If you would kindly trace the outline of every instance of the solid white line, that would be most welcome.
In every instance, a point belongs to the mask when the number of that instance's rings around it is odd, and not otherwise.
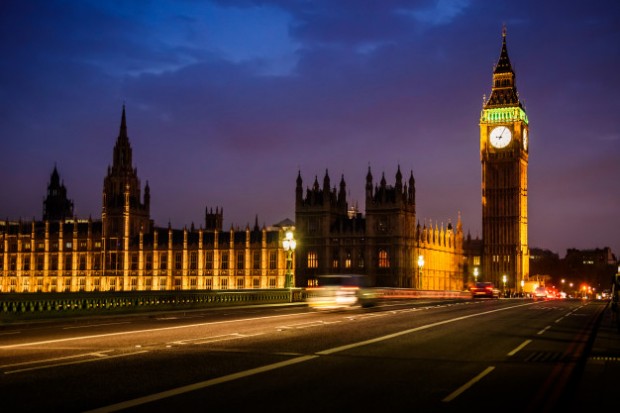
[[[551,326],[547,326],[541,330],[538,333],[537,331],[537,335],[541,335],[545,333],[545,332],[551,328]]]
[[[87,353],[68,356],[39,360],[25,362],[9,364],[5,365],[0,365],[0,369],[13,367],[26,365],[39,364],[49,362],[85,357],[96,355],[100,355],[104,353],[112,352],[114,350],[104,350],[106,351],[101,351],[94,353]]]
[[[157,331],[172,330],[197,327],[220,324],[244,322],[262,319],[279,318],[306,314],[308,313],[298,313],[294,314],[290,314],[243,319],[232,320],[213,322],[202,323],[186,325],[139,330],[111,333],[73,337],[35,342],[30,342],[8,345],[0,346],[0,349],[6,349],[31,346],[81,340],[96,338],[108,337],[132,334],[147,333]]]
[[[43,369],[56,367],[68,365],[80,364],[98,361],[103,360],[107,360],[115,358],[132,356],[135,355],[148,352],[147,350],[139,351],[138,352],[122,354],[111,356],[104,358],[92,359],[61,363],[40,366],[34,367],[8,371],[4,372],[5,375],[23,372]]]
[[[453,400],[466,390],[496,368],[494,366],[490,366],[486,368],[486,369],[471,380],[452,393],[442,400],[444,402],[449,402]]]
[[[75,329],[87,328],[104,326],[115,325],[124,324],[128,324],[131,322],[117,322],[115,323],[110,323],[98,324],[79,326],[75,326],[65,327],[63,328],[64,330]]]

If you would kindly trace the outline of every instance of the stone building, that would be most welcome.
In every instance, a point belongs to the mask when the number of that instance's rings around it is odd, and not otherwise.
[[[205,227],[176,229],[156,226],[150,217],[150,190],[147,182],[142,196],[137,170],[132,163],[132,150],[127,132],[125,110],[123,106],[120,130],[113,152],[113,159],[104,180],[102,216],[100,220],[86,219],[73,216],[73,202],[67,198],[67,192],[55,166],[52,173],[45,201],[42,220],[22,221],[0,220],[0,292],[111,291],[267,288],[282,288],[285,282],[286,254],[282,247],[285,227],[277,224],[270,227],[258,227],[258,217],[253,227],[223,229],[223,208],[205,209]]]

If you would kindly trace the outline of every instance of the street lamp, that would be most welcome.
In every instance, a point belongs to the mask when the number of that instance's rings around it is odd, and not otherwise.
[[[418,288],[421,288],[422,286],[422,269],[424,265],[425,264],[423,255],[419,255],[418,257],[418,261],[417,262],[419,271],[418,278]]]
[[[474,268],[474,273],[475,283],[477,283],[477,278],[479,274],[478,266]]]
[[[286,253],[286,261],[285,288],[293,288],[293,266],[292,259],[293,253],[296,247],[296,241],[294,238],[293,229],[288,229],[290,230],[286,230],[285,237],[283,241],[283,248]]]
[[[506,292],[506,288],[507,276],[505,275],[503,275],[502,280],[503,280],[503,284],[504,296]]]
[[[525,282],[523,278],[520,283],[521,287],[521,295],[523,298],[524,294],[524,288]]]

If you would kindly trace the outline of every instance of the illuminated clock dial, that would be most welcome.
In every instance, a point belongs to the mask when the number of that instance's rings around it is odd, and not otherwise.
[[[503,148],[507,146],[510,142],[512,138],[512,134],[509,128],[505,126],[498,126],[493,129],[490,134],[490,143],[496,148]]]
[[[527,129],[523,131],[523,144],[524,150],[527,150],[528,148],[528,133]]]

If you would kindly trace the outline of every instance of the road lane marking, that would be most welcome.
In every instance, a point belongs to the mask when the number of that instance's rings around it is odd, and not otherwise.
[[[547,326],[541,330],[538,333],[537,331],[537,335],[541,335],[545,333],[545,332],[551,328],[551,326]]]
[[[231,340],[251,337],[258,336],[265,333],[247,334],[233,333],[231,334],[223,335],[206,337],[191,339],[175,341],[166,344],[175,344],[179,345],[192,344],[205,344]]]
[[[324,350],[313,354],[294,358],[286,361],[275,363],[252,369],[180,387],[111,405],[84,412],[85,413],[97,413],[112,412],[133,407],[185,393],[205,388],[222,383],[281,368],[315,359],[323,355],[328,355],[363,346],[387,340],[404,335],[434,327],[466,319],[528,305],[532,305],[532,303],[526,303],[513,306],[483,312],[460,317],[426,325],[396,333],[383,336],[372,339]],[[489,372],[495,368],[490,366],[485,371],[474,378],[467,387],[463,386],[461,388],[460,394]]]
[[[193,391],[206,388],[211,386],[247,377],[253,375],[308,361],[320,357],[315,355],[306,355],[303,356],[255,368],[200,382],[154,394],[131,400],[99,408],[85,412],[86,413],[97,413],[112,412],[129,408]]]
[[[523,348],[531,343],[532,341],[533,340],[529,339],[527,340],[526,340],[521,344],[517,347],[508,353],[507,355],[511,357]]]
[[[115,323],[110,323],[98,324],[79,326],[75,326],[65,327],[63,328],[64,330],[75,329],[87,328],[105,326],[115,325],[124,324],[128,324],[131,322],[117,322]]]
[[[93,353],[86,353],[68,356],[46,359],[15,363],[3,365],[0,365],[0,369],[8,368],[27,365],[38,364],[56,361],[85,357],[96,355],[102,357],[106,353],[112,352],[114,350],[106,350]]]
[[[80,364],[87,363],[104,360],[108,360],[123,357],[127,357],[148,352],[146,349],[142,351],[108,356],[104,358],[101,357],[92,359],[82,360],[77,360],[68,362],[51,364],[44,365],[14,370],[9,370],[4,372],[5,375],[19,373],[28,371],[39,370],[48,368],[52,368],[62,366]]]
[[[483,371],[475,377],[459,388],[446,397],[441,401],[445,402],[449,402],[453,400],[477,382],[494,370],[496,368],[493,366],[489,366]]]
[[[87,339],[108,337],[134,334],[147,333],[158,331],[173,330],[198,327],[221,324],[253,321],[261,319],[281,318],[307,314],[309,313],[296,313],[294,314],[290,314],[242,319],[221,321],[201,323],[178,326],[163,327],[148,329],[110,333],[72,337],[65,338],[61,339],[47,340],[35,342],[29,342],[14,344],[0,346],[0,349],[7,349],[40,345],[71,341],[85,340]]]

